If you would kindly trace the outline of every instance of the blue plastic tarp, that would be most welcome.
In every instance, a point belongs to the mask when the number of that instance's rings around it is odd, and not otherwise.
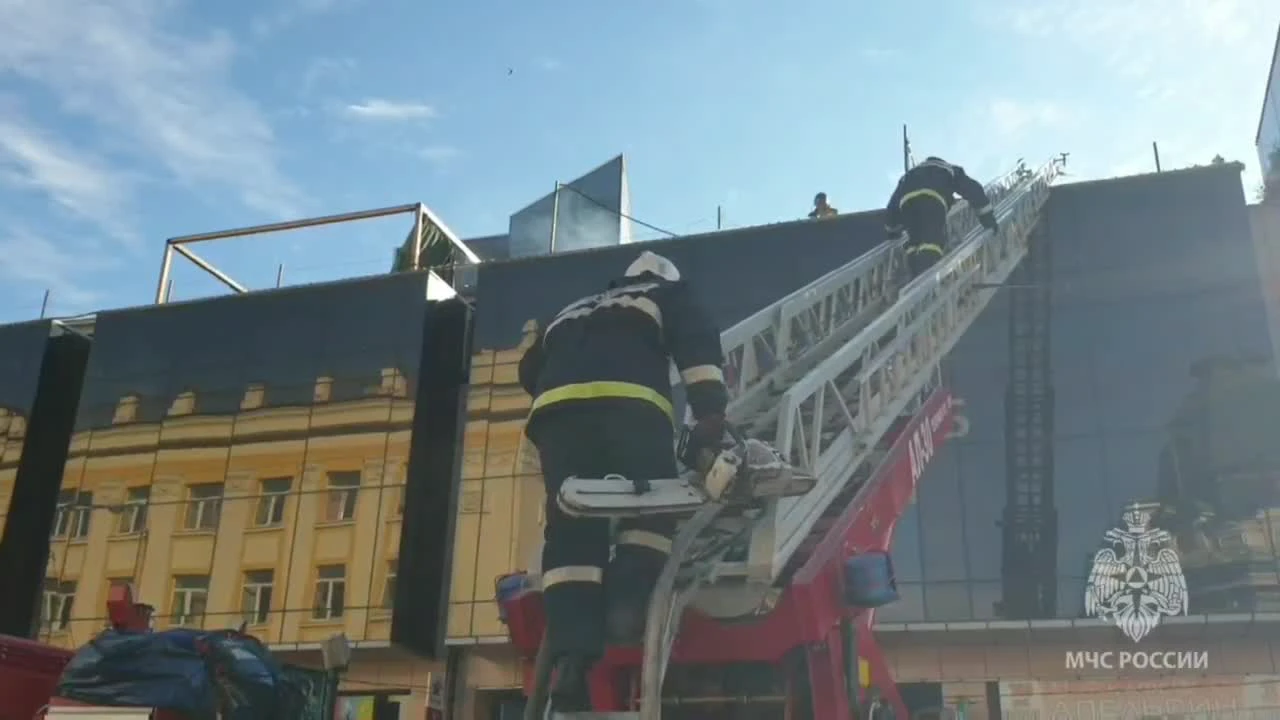
[[[299,686],[297,682],[285,674],[284,669],[271,655],[267,648],[254,638],[230,632],[212,633],[204,638],[207,659],[216,677],[222,698],[225,720],[253,720],[297,717],[305,707],[307,690]]]
[[[154,633],[125,633],[108,630],[79,650],[63,671],[56,694],[74,700],[106,706],[139,706],[176,711],[193,720],[209,720],[220,710],[225,720],[286,720],[315,714],[310,697],[316,693],[310,682],[302,682],[296,673],[288,673],[255,638],[230,631],[213,632],[183,629]]]
[[[149,707],[176,711],[185,714],[192,720],[206,720],[214,717],[218,706],[217,694],[204,658],[197,648],[198,634],[185,630],[156,633],[126,633],[109,630],[100,634],[79,650],[64,669],[56,690],[57,695],[77,701],[105,706]]]

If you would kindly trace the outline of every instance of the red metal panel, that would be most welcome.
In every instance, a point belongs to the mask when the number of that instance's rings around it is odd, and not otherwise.
[[[0,716],[0,720],[30,720],[49,701],[64,667],[73,655],[71,651],[15,637],[0,636]]]

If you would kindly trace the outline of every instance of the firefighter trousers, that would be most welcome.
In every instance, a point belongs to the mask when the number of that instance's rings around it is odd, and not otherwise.
[[[677,476],[672,424],[664,412],[647,404],[622,405],[601,400],[597,408],[587,404],[551,411],[539,421],[534,443],[538,450],[547,494],[542,570],[542,585],[547,624],[547,642],[553,659],[572,654],[590,662],[601,657],[606,641],[606,612],[643,618],[649,594],[669,554],[676,521],[666,518],[642,518],[622,520],[614,537],[609,519],[572,517],[561,510],[555,498],[566,477],[602,478],[609,473],[646,481]]]
[[[901,218],[908,235],[907,245],[905,249],[907,265],[913,278],[918,276],[939,261],[945,253],[947,244],[946,228],[948,209],[946,205],[931,195],[911,197],[901,205]]]

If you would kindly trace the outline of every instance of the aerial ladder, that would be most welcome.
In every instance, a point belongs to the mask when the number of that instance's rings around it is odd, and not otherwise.
[[[559,503],[579,514],[616,517],[630,513],[673,513],[685,517],[650,602],[643,648],[610,648],[591,674],[591,692],[598,712],[575,714],[631,720],[657,720],[682,700],[663,696],[669,667],[731,666],[769,668],[744,685],[781,684],[768,699],[784,705],[778,716],[806,720],[905,717],[905,708],[872,633],[874,610],[847,602],[847,560],[860,555],[887,552],[896,522],[911,500],[925,467],[959,422],[962,399],[953,397],[942,383],[941,362],[1023,258],[1051,185],[1066,163],[1064,155],[1034,170],[1022,165],[985,187],[1001,227],[996,234],[982,229],[972,208],[959,201],[947,217],[950,247],[941,261],[922,275],[902,285],[902,243],[887,242],[748,317],[722,334],[731,400],[727,417],[743,436],[767,441],[794,482],[752,484],[748,466],[739,473],[742,485],[713,500],[697,473],[651,483],[642,495],[626,477],[570,479],[561,491]],[[515,647],[536,659],[526,674],[527,719],[553,717],[546,702],[552,663],[541,650],[544,625],[535,571],[523,577],[524,590],[501,600]],[[719,702],[746,695],[722,681]]]

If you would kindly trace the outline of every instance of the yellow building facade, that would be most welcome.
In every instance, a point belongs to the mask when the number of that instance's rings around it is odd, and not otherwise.
[[[473,354],[467,405],[458,517],[456,523],[447,643],[466,647],[456,709],[459,718],[496,718],[496,705],[514,698],[523,681],[523,663],[510,644],[505,625],[501,622],[495,593],[498,576],[536,566],[545,520],[545,495],[537,455],[523,434],[532,399],[518,383],[518,362],[536,336],[537,325],[531,320],[523,327],[523,339],[517,346],[499,350],[481,349]]]
[[[518,384],[518,361],[534,338],[536,327],[531,321],[525,328],[525,337],[519,346],[503,350],[481,350],[473,355],[467,404],[458,518],[456,524],[448,632],[449,643],[466,645],[507,643],[506,627],[499,620],[494,581],[503,574],[529,568],[541,546],[545,496],[536,454],[522,433],[532,398]]]
[[[79,647],[104,628],[106,595],[113,584],[132,583],[137,599],[155,607],[156,628],[179,627],[227,628],[240,626],[298,664],[319,664],[318,643],[341,632],[357,647],[344,690],[400,693],[411,707],[422,708],[440,663],[415,658],[389,641],[413,407],[402,373],[390,367],[371,379],[359,398],[328,402],[334,379],[316,378],[311,406],[271,407],[272,388],[255,385],[238,389],[239,413],[201,414],[201,394],[187,391],[172,398],[160,421],[141,421],[139,396],[118,398],[109,425],[80,429],[72,437],[53,530],[41,608],[40,641],[70,648]],[[10,410],[0,417],[6,439],[0,459],[0,508],[8,508],[26,420]]]

